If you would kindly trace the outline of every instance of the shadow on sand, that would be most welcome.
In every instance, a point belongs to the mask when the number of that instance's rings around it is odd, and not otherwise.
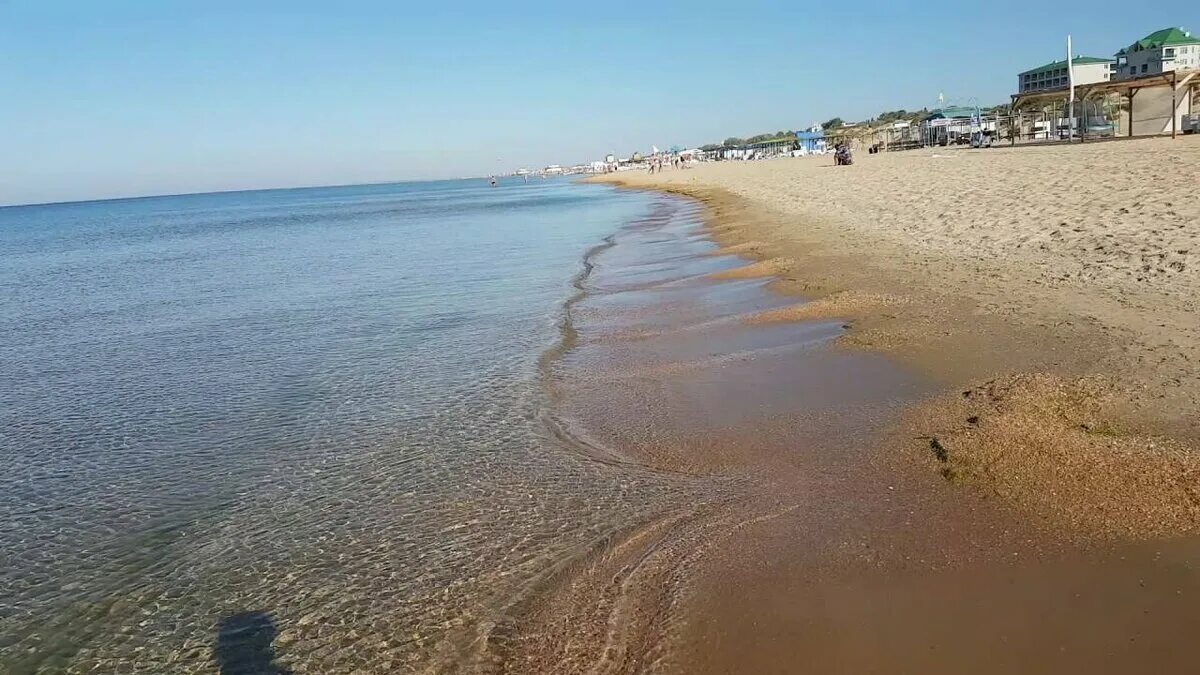
[[[217,639],[213,654],[221,675],[291,675],[292,671],[275,663],[274,641],[278,631],[270,614],[263,612],[243,612],[222,618],[217,625]]]

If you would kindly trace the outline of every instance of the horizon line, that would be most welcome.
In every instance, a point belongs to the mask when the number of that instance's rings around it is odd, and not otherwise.
[[[484,176],[467,176],[453,178],[393,180],[372,182],[282,186],[257,188],[240,188],[173,193],[165,193],[86,199],[70,199],[54,201],[0,204],[1,209],[93,203],[102,202],[124,201],[176,197],[277,191],[369,186],[392,185],[410,183],[467,180],[484,180]]]

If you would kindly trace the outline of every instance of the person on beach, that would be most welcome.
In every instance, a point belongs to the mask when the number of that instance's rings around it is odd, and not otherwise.
[[[845,141],[841,141],[835,147],[835,165],[840,166],[847,166],[853,163],[849,142]]]

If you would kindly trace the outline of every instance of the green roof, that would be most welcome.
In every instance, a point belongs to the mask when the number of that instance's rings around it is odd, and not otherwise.
[[[960,106],[951,106],[931,111],[928,119],[944,119],[969,118],[974,116],[976,112],[975,108]]]
[[[1151,49],[1156,49],[1164,46],[1200,44],[1200,39],[1181,28],[1171,27],[1154,32],[1142,39],[1117,53],[1118,56],[1133,52]]]
[[[1066,60],[1060,60],[1046,64],[1042,66],[1019,73],[1019,75],[1031,74],[1055,70],[1066,67]],[[1114,59],[1107,58],[1078,56],[1071,60],[1073,65],[1082,65],[1102,63],[1110,63]]]

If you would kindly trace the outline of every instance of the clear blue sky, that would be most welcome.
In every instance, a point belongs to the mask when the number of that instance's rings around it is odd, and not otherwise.
[[[856,120],[886,109],[932,107],[940,90],[952,102],[1006,102],[1018,71],[1061,57],[1065,33],[1074,33],[1077,52],[1101,56],[1169,24],[1200,30],[1200,12],[1184,3],[1132,7],[1127,3],[1091,1],[1085,11],[1052,13],[1052,4],[863,1],[859,2],[677,2],[603,0],[443,2],[223,2],[0,0],[0,204],[263,187],[347,183],[479,175],[553,163],[577,162],[657,146],[690,145],[806,125],[835,115]]]

